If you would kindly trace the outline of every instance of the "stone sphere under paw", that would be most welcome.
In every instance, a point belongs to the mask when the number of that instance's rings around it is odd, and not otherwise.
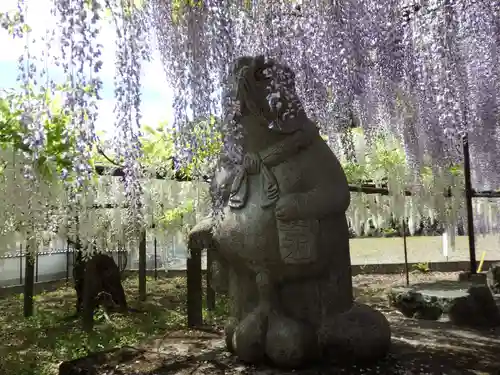
[[[268,331],[266,337],[266,354],[273,364],[282,367],[287,367],[292,368],[301,366],[312,359],[316,342],[312,329],[307,327],[300,322],[276,313],[272,313],[268,319]]]
[[[232,338],[232,347],[237,356],[244,362],[253,363],[258,363],[263,361],[265,357],[264,347],[265,343],[265,337],[267,330],[268,319],[266,314],[260,310],[256,310],[247,315],[239,324],[235,329]]]
[[[326,323],[321,330],[319,337],[321,346],[324,350],[323,356],[335,362],[364,363],[376,361],[386,356],[390,348],[391,338],[391,331],[389,323],[386,318],[381,312],[363,304],[353,304],[352,308],[334,317]]]

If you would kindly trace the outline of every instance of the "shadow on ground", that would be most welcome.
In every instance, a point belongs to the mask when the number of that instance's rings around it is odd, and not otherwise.
[[[456,351],[446,346],[437,346],[431,349],[426,345],[417,346],[412,342],[408,342],[395,338],[391,352],[387,358],[373,365],[365,367],[357,366],[345,367],[321,366],[299,370],[289,371],[278,370],[263,366],[246,366],[227,354],[222,347],[209,349],[209,344],[189,354],[167,354],[163,352],[138,350],[133,348],[122,348],[119,353],[111,353],[103,360],[91,359],[97,363],[105,363],[104,367],[100,365],[95,367],[96,372],[88,372],[88,374],[127,375],[135,374],[152,375],[165,375],[169,374],[188,375],[230,375],[234,374],[271,375],[292,375],[373,374],[499,374],[498,359],[491,350],[477,351],[473,353],[465,353],[461,350]],[[419,332],[413,336],[413,340],[419,340],[418,336],[426,332]],[[79,372],[60,372],[61,375],[77,374]],[[484,354],[482,362],[477,360]],[[128,351],[128,356],[122,351]],[[77,368],[82,368],[80,363]]]
[[[406,318],[399,312],[388,307],[386,293],[388,287],[404,283],[404,275],[360,275],[353,278],[357,302],[366,303],[382,311],[390,321],[393,332],[393,346],[387,358],[369,367],[354,366],[347,368],[325,366],[293,371],[280,371],[266,367],[246,366],[225,352],[222,334],[216,330],[189,331],[181,328],[185,326],[185,278],[148,280],[148,302],[137,302],[137,284],[133,279],[124,282],[131,306],[140,309],[142,313],[110,316],[112,321],[98,320],[94,334],[88,335],[81,331],[79,322],[64,320],[74,312],[75,298],[73,288],[65,288],[39,296],[35,304],[37,312],[34,318],[22,319],[22,300],[19,295],[0,300],[0,322],[2,326],[0,333],[0,375],[40,374],[61,375],[83,374],[90,375],[164,375],[168,374],[191,375],[227,375],[246,374],[250,375],[397,374],[500,374],[500,330],[474,331],[456,327],[448,322],[415,320]],[[411,283],[432,282],[438,280],[456,280],[456,274],[433,273],[422,275],[411,275]],[[225,317],[222,310],[211,317],[217,322]],[[59,373],[59,365],[63,360],[63,367]],[[83,367],[90,369],[86,372],[80,371]],[[223,305],[219,299],[218,310]]]
[[[177,374],[182,375],[230,375],[234,374],[263,375],[293,375],[368,374],[464,374],[500,374],[500,331],[477,331],[458,328],[447,322],[428,321],[408,319],[398,312],[380,304],[378,308],[383,311],[391,322],[393,333],[393,343],[389,355],[383,360],[369,366],[354,366],[348,367],[320,366],[292,371],[279,370],[264,366],[247,366],[225,352],[221,334],[202,331],[176,331],[150,342],[147,349],[140,350],[128,360],[124,360],[121,354],[115,354],[119,360],[115,360],[112,353],[92,375],[130,375],[134,374],[155,375]],[[59,375],[73,375],[69,372]]]

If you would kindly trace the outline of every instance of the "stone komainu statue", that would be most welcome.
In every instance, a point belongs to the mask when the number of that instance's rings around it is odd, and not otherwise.
[[[353,303],[348,227],[345,212],[351,202],[348,184],[340,163],[321,137],[315,124],[308,119],[296,95],[294,74],[289,68],[261,57],[242,57],[235,62],[231,76],[236,88],[234,95],[241,108],[234,119],[243,129],[243,160],[239,163],[221,162],[213,182],[224,199],[223,217],[216,226],[210,217],[198,223],[189,234],[190,248],[210,248],[229,268],[228,292],[232,303],[231,319],[226,328],[227,348],[245,361],[255,363],[266,359],[279,366],[299,366],[312,360],[326,359],[360,361],[378,359],[386,354],[390,345],[390,327],[385,317],[373,308]]]

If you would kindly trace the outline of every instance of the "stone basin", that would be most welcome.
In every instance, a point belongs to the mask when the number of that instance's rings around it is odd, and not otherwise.
[[[500,325],[500,311],[498,307],[500,300],[500,295],[494,296],[486,285],[463,281],[454,281],[446,280],[412,285],[393,287],[388,294],[390,304],[401,312],[407,317],[431,320],[448,320],[457,325],[477,328],[494,327]]]

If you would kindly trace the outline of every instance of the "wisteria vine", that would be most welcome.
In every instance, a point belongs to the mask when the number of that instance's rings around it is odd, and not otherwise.
[[[297,73],[297,84],[302,101],[310,116],[318,121],[332,135],[354,116],[366,132],[382,132],[388,130],[399,136],[412,162],[422,161],[424,154],[430,157],[430,163],[441,167],[460,158],[456,147],[450,147],[450,138],[458,139],[467,132],[474,152],[475,183],[487,187],[500,184],[500,174],[492,162],[497,148],[498,132],[496,128],[498,73],[498,38],[490,37],[498,34],[500,4],[494,0],[481,1],[471,0],[439,1],[427,6],[402,0],[348,0],[340,2],[304,1],[299,3],[287,0],[246,2],[232,1],[228,2],[204,1],[192,6],[182,1],[152,0],[156,25],[166,69],[177,94],[175,111],[179,126],[190,126],[183,120],[189,108],[207,115],[213,107],[194,104],[221,102],[221,98],[214,98],[214,92],[224,85],[223,75],[212,74],[225,68],[236,56],[262,54],[287,64]],[[402,100],[416,115],[401,123],[401,113],[395,105]],[[208,27],[220,32],[207,32]],[[207,81],[213,89],[207,89]]]
[[[222,103],[222,112],[230,115],[239,104],[223,98],[222,91],[228,87],[227,76],[220,74],[236,57],[263,55],[288,65],[296,72],[297,90],[308,116],[318,122],[329,139],[334,139],[354,122],[363,128],[368,144],[378,134],[391,134],[404,149],[412,180],[402,177],[389,186],[395,195],[408,187],[417,193],[423,190],[425,175],[421,169],[429,165],[433,172],[434,190],[447,186],[462,186],[448,171],[462,160],[462,138],[467,135],[471,147],[474,185],[476,189],[493,189],[500,186],[500,170],[497,163],[500,132],[498,127],[499,47],[500,23],[499,19],[500,3],[495,0],[443,0],[427,4],[418,1],[396,0],[292,1],[204,1],[193,4],[181,1],[150,0],[153,4],[153,16],[168,77],[176,90],[175,123],[190,135],[190,122],[183,121],[192,106],[198,111],[212,112],[212,106],[199,107],[195,103]],[[431,205],[445,216],[449,210],[441,197]],[[226,150],[232,150],[239,140],[226,137]],[[235,128],[239,125],[226,122],[226,126]],[[211,91],[203,85],[210,81]],[[207,33],[207,27],[217,31]]]

